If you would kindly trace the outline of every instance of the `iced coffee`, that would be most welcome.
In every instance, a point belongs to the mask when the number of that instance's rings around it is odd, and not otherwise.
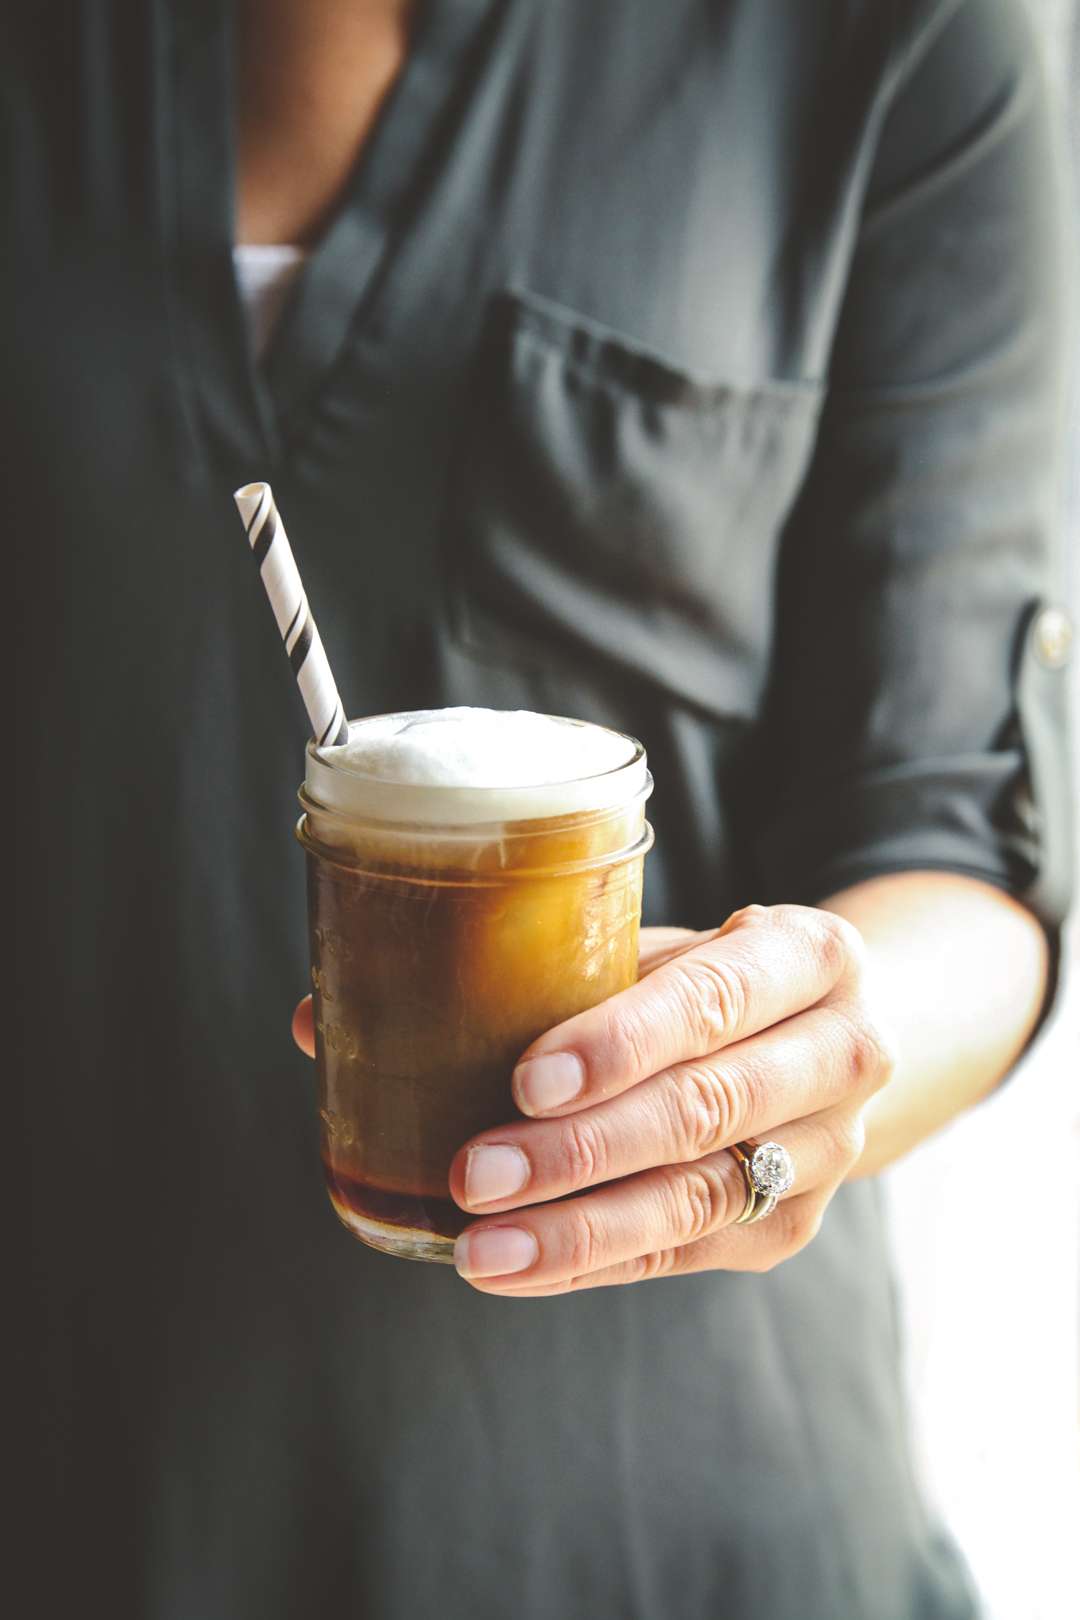
[[[298,836],[306,851],[321,1148],[331,1203],[350,1232],[376,1248],[415,1259],[447,1261],[468,1218],[449,1197],[448,1170],[454,1154],[474,1133],[514,1118],[509,1076],[520,1053],[545,1030],[627,986],[636,978],[643,859],[652,839],[643,809],[652,784],[640,743],[603,727],[526,712],[450,709],[381,716],[352,723],[347,744],[309,750]]]

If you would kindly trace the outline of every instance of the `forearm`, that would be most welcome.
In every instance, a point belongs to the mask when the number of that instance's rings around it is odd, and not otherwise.
[[[898,1060],[894,1076],[868,1105],[866,1147],[853,1175],[875,1173],[993,1090],[1021,1054],[1038,1018],[1047,986],[1048,952],[1043,927],[1025,907],[988,884],[950,873],[912,872],[880,877],[844,890],[821,903],[858,926],[869,948],[871,987],[875,1005],[896,1040]]]

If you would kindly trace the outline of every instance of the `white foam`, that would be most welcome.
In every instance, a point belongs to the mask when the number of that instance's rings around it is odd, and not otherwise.
[[[633,738],[594,724],[530,712],[460,707],[376,716],[350,723],[348,742],[338,747],[308,748],[307,793],[320,804],[345,814],[387,820],[452,825],[529,819],[605,809],[629,802],[644,790],[649,779],[643,751]]]

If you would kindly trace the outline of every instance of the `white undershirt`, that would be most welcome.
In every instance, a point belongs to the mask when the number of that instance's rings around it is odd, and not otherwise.
[[[234,248],[234,266],[239,289],[248,317],[255,357],[261,362],[283,311],[290,289],[308,257],[307,250],[289,245],[240,244]]]

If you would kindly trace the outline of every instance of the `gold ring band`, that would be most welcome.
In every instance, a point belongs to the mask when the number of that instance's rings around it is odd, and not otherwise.
[[[754,1224],[772,1214],[778,1204],[778,1196],[773,1193],[762,1197],[759,1193],[757,1205],[747,1217],[741,1220],[740,1224]]]
[[[747,1195],[744,1207],[733,1223],[737,1225],[756,1223],[773,1213],[781,1196],[789,1190],[794,1180],[794,1169],[790,1154],[780,1144],[773,1142],[760,1143],[753,1139],[747,1139],[731,1145],[730,1149],[742,1169]]]
[[[742,1171],[746,1192],[746,1199],[742,1210],[733,1223],[737,1225],[748,1224],[753,1220],[758,1201],[758,1193],[750,1172],[750,1160],[756,1144],[748,1141],[730,1145],[730,1150],[736,1159]]]

